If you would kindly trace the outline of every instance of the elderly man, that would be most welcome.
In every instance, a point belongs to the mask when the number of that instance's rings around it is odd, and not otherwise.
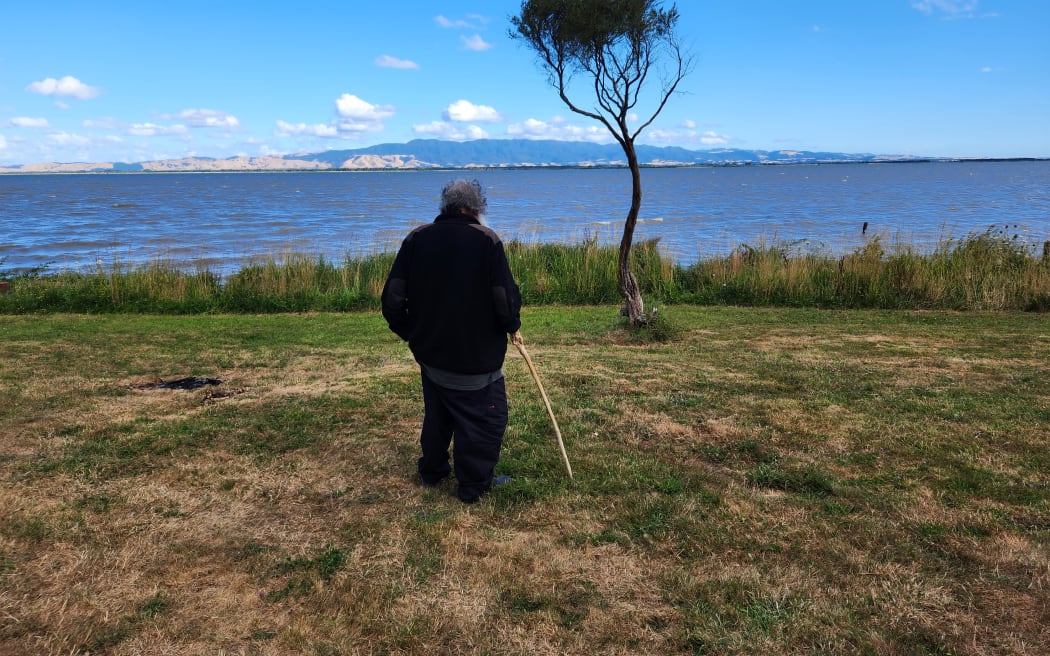
[[[502,243],[496,233],[481,222],[488,203],[479,182],[458,180],[448,183],[442,191],[439,217],[411,231],[402,243],[382,292],[382,312],[392,331],[407,342],[421,369],[424,410],[418,471],[422,486],[432,488],[451,473],[449,448],[454,436],[454,467],[460,501],[474,503],[494,485],[505,483],[506,477],[493,477],[508,419],[507,401],[502,368],[509,338],[520,340],[520,293],[510,271]]]

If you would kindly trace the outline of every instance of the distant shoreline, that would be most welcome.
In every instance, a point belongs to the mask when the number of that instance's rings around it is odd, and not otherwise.
[[[322,168],[199,168],[171,169],[92,168],[76,169],[77,163],[55,165],[66,170],[21,170],[10,167],[0,167],[0,176],[63,175],[101,175],[182,174],[225,174],[238,173],[249,174],[272,173],[415,173],[419,172],[517,170],[619,170],[628,168],[626,164],[554,164],[548,165],[512,164],[499,164],[466,166]],[[641,164],[642,169],[736,168],[763,167],[833,166],[846,165],[926,164],[1033,162],[1050,162],[1050,157],[1018,157],[940,158],[923,158],[858,160],[778,161],[756,162],[749,161],[727,162]]]
[[[0,166],[0,173],[108,173],[137,172],[266,172],[427,170],[554,169],[627,168],[625,156],[619,144],[523,139],[487,139],[459,142],[430,139],[418,139],[403,143],[389,143],[354,149],[280,155],[216,157],[191,156],[128,162],[97,161],[53,162]],[[880,163],[901,163],[1019,161],[1043,161],[1038,157],[957,157],[892,153],[858,153],[792,149],[770,150],[728,148],[696,150],[674,146],[656,146],[641,144],[635,148],[640,164],[649,168],[724,167],[807,164]]]

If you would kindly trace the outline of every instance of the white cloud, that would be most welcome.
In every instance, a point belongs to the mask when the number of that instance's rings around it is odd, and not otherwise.
[[[6,138],[2,135],[0,135],[0,150],[6,149],[7,147],[7,143]]]
[[[927,14],[931,14],[938,11],[954,16],[968,14],[976,10],[979,0],[913,0],[912,7]]]
[[[15,127],[38,128],[44,128],[49,127],[48,119],[44,118],[20,117],[14,117],[10,119],[10,125]]]
[[[85,84],[73,76],[66,76],[60,79],[48,78],[32,83],[26,87],[28,91],[49,96],[67,96],[82,99],[90,99],[99,95],[100,89]]]
[[[134,136],[172,136],[185,135],[188,130],[184,125],[178,124],[167,126],[159,125],[147,122],[147,123],[132,124],[128,131],[128,133]]]
[[[404,60],[385,54],[376,58],[374,62],[379,67],[409,70],[417,70],[421,67],[416,62],[409,60]]]
[[[647,144],[687,147],[695,147],[699,146],[710,147],[723,146],[729,143],[730,138],[712,131],[697,132],[695,122],[688,120],[683,123],[682,129],[652,129],[642,135],[644,140]]]
[[[117,129],[121,127],[120,121],[112,117],[103,117],[99,119],[85,119],[82,123],[82,127],[90,129]]]
[[[435,121],[428,124],[413,125],[413,133],[441,139],[457,141],[484,139],[488,138],[489,134],[479,126],[472,125],[464,126],[444,121]]]
[[[339,116],[344,118],[362,122],[377,122],[394,115],[392,106],[378,106],[367,102],[352,94],[345,93],[335,101]]]
[[[152,123],[140,123],[138,124],[132,124],[128,129],[128,133],[134,136],[155,136],[160,132],[161,127]]]
[[[350,133],[349,136],[367,132],[379,132],[383,130],[384,126],[381,122],[361,120],[345,119],[335,120],[333,124],[338,131],[342,134]]]
[[[451,20],[442,15],[436,16],[434,20],[440,26],[444,28],[461,29],[475,29],[488,23],[488,19],[481,15],[477,14],[470,14],[464,19]]]
[[[665,145],[674,144],[680,144],[683,140],[683,133],[678,130],[653,128],[644,133],[644,140],[649,143]]]
[[[531,118],[523,122],[508,125],[507,130],[508,135],[517,138],[540,140],[547,139],[569,141],[585,141],[597,143],[607,143],[613,140],[612,136],[604,126],[595,125],[583,127],[568,123],[563,117],[554,117],[549,122]]]
[[[235,129],[239,127],[239,120],[234,116],[223,111],[206,109],[184,109],[177,117],[185,121],[192,127],[217,128]]]
[[[463,35],[460,38],[464,45],[465,49],[472,51],[483,51],[492,48],[492,45],[482,39],[481,35],[475,34],[469,37]]]
[[[464,99],[460,99],[447,107],[443,114],[444,118],[449,121],[464,122],[498,122],[503,120],[503,116],[492,107],[484,105],[476,105]]]
[[[381,132],[384,128],[383,120],[394,115],[394,108],[390,106],[383,106],[375,105],[349,93],[345,93],[335,100],[338,117],[332,124],[342,137],[350,137],[367,132]]]
[[[309,125],[304,123],[292,124],[279,120],[276,123],[275,135],[283,137],[288,137],[304,135],[327,138],[338,137],[339,131],[334,125],[324,124],[319,124]]]
[[[49,142],[59,146],[84,146],[90,144],[91,140],[86,137],[62,131],[48,134],[47,139]]]
[[[451,20],[442,15],[437,15],[434,20],[440,26],[444,28],[464,28],[471,27],[465,20]]]
[[[350,138],[367,132],[381,132],[384,128],[383,120],[394,115],[394,108],[390,106],[381,106],[370,103],[352,94],[344,93],[335,100],[337,117],[327,124],[290,123],[282,120],[277,120],[274,135],[285,137],[305,136],[327,138]]]

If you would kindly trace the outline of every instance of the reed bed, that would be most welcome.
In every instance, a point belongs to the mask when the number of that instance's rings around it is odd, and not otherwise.
[[[648,303],[890,309],[941,309],[967,311],[1050,311],[1050,251],[1045,244],[1041,255],[1033,245],[990,231],[944,242],[927,254],[899,242],[888,248],[879,236],[872,237],[862,247],[842,256],[785,243],[742,245],[729,254],[682,266],[661,253],[657,240],[639,242],[632,250],[634,271]],[[167,259],[132,268],[117,263],[85,272],[0,272],[0,312],[8,314],[43,312],[140,312],[174,314],[243,312],[259,313],[377,309],[382,287],[394,257],[393,253],[377,253],[361,257],[348,256],[340,263],[298,252],[255,260],[224,279],[203,265],[182,266]],[[526,303],[578,305],[617,303],[620,299],[617,280],[617,248],[592,238],[575,244],[506,243],[507,256]]]
[[[1050,255],[1044,250],[1041,257],[1020,241],[985,232],[959,241],[945,241],[927,255],[906,244],[896,244],[889,252],[879,237],[873,237],[863,247],[838,258],[819,253],[793,252],[789,245],[742,247],[725,257],[703,262],[678,271],[675,300],[711,304],[845,308],[970,310],[975,311],[1047,311],[1050,307]]]

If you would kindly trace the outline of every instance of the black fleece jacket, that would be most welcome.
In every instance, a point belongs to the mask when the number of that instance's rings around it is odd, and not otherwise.
[[[382,293],[382,312],[391,330],[407,342],[417,361],[432,367],[463,374],[492,373],[502,367],[507,349],[507,335],[520,329],[520,293],[510,271],[502,243],[496,233],[468,215],[441,214],[432,223],[413,229],[402,243]]]

